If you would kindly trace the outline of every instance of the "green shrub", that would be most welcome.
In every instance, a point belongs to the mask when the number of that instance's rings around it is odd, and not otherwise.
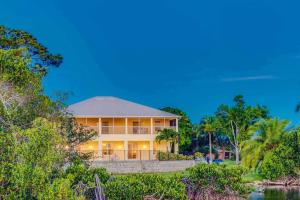
[[[193,155],[189,155],[177,154],[166,152],[158,152],[156,156],[158,158],[156,159],[161,161],[174,160],[193,160],[194,158],[194,156]]]
[[[194,155],[195,158],[202,158],[203,156],[201,152],[195,152]]]
[[[133,200],[131,199],[138,200],[142,200],[146,196],[151,195],[154,197],[159,199],[162,195],[164,200],[165,199],[183,200],[187,199],[185,188],[185,185],[181,181],[181,177],[176,175],[177,176],[166,177],[161,175],[155,174],[135,174],[133,175],[119,176],[109,181],[105,185],[105,193],[106,197],[110,200]]]
[[[193,167],[188,169],[188,175],[185,180],[188,190],[188,196],[192,199],[196,196],[201,196],[201,199],[208,199],[207,194],[211,195],[236,196],[241,196],[246,194],[250,191],[248,187],[243,184],[242,180],[242,176],[246,169],[239,166],[233,166],[210,164],[198,164]]]
[[[110,174],[107,172],[105,168],[91,168],[84,163],[79,162],[75,162],[69,167],[67,169],[65,173],[64,177],[69,180],[72,186],[76,191],[77,193],[85,196],[85,199],[95,199],[95,191],[94,193],[95,185],[95,175],[97,174],[101,182],[102,183],[106,183],[109,178],[110,178]]]
[[[55,179],[52,184],[47,185],[45,191],[39,193],[39,199],[46,200],[54,200],[52,199],[61,200],[66,200],[64,199],[73,200],[82,200],[86,199],[82,196],[77,196],[73,190],[71,188],[71,184],[69,180],[67,179]]]
[[[272,180],[275,180],[281,177],[291,175],[294,173],[295,166],[295,162],[294,161],[291,157],[293,157],[293,149],[290,147],[282,145],[278,147],[272,152],[267,153],[265,156],[260,169],[260,173],[262,176],[264,178]]]
[[[73,186],[81,182],[90,186],[94,186],[95,184],[95,175],[97,174],[99,178],[102,183],[106,183],[107,181],[110,177],[110,175],[105,168],[91,168],[85,164],[84,163],[80,163],[76,162],[67,168],[65,173],[65,177],[72,181],[71,182],[71,183]]]

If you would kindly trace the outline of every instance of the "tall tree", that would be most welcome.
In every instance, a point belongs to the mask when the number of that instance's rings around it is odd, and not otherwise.
[[[166,107],[161,109],[162,110],[171,113],[175,114],[181,117],[179,120],[179,125],[178,123],[179,130],[178,128],[179,136],[179,147],[180,151],[184,151],[188,150],[190,143],[191,145],[191,140],[193,133],[193,126],[187,114],[181,110],[177,108],[170,107]]]
[[[278,147],[282,140],[284,135],[287,133],[287,127],[290,121],[284,120],[280,121],[278,118],[272,119],[262,120],[249,127],[248,134],[252,137],[248,140],[246,140],[241,143],[242,149],[241,154],[243,158],[242,163],[246,166],[250,168],[256,168],[260,165],[263,160],[265,155],[269,152],[271,152]]]
[[[234,106],[222,105],[217,109],[216,115],[220,124],[220,131],[227,134],[230,140],[230,142],[235,149],[236,163],[239,164],[240,160],[240,154],[241,148],[240,143],[251,138],[248,132],[249,127],[259,120],[263,118],[268,118],[268,111],[266,107],[258,105],[256,106],[247,106],[242,96],[239,95],[234,98]]]
[[[214,117],[205,117],[203,120],[202,128],[204,132],[208,134],[209,138],[209,155],[211,161],[212,159],[212,134],[214,134],[218,129],[217,119]]]

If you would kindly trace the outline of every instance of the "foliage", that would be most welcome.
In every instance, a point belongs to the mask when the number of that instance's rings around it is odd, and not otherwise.
[[[258,169],[261,164],[268,152],[273,152],[281,142],[287,130],[287,126],[289,122],[285,120],[280,121],[278,118],[272,119],[262,120],[254,124],[253,126],[249,127],[248,133],[251,139],[245,141],[241,144],[242,148],[241,154],[243,158],[242,160],[242,164],[247,167],[254,169]]]
[[[195,158],[202,158],[203,156],[201,152],[195,152],[194,155]]]
[[[178,122],[179,141],[179,149],[181,152],[189,149],[191,143],[191,139],[193,132],[192,128],[193,128],[192,124],[187,114],[181,110],[177,108],[167,107],[160,109],[162,110],[180,116],[180,118]]]
[[[11,133],[7,134],[5,141],[8,141],[13,144],[14,150],[13,150],[8,147],[5,148],[4,153],[10,153],[2,156],[10,156],[13,154],[14,157],[10,158],[12,160],[4,160],[4,166],[1,165],[1,168],[5,166],[5,170],[1,169],[1,198],[8,199],[36,199],[45,192],[50,192],[50,188],[54,189],[53,185],[53,181],[58,179],[63,172],[64,155],[63,146],[63,139],[57,132],[54,124],[50,123],[44,119],[38,119],[34,121],[32,128],[24,130],[17,128]],[[63,188],[67,191],[71,192],[71,188]],[[64,192],[56,188],[56,192]]]
[[[197,150],[203,154],[205,155],[203,156],[205,156],[209,155],[210,149],[209,151],[209,146],[207,145],[204,146],[204,145],[200,146],[199,147]],[[218,149],[217,151],[216,147],[213,146],[212,149],[212,154],[214,154],[217,159],[218,156]]]
[[[8,134],[3,132],[0,132],[0,147],[1,145],[0,152],[0,200],[8,191],[9,186],[10,188],[10,181],[7,179],[12,176],[12,172],[15,162],[16,150],[15,152],[16,141],[12,134]]]
[[[14,29],[10,29],[4,26],[0,26],[0,49],[6,49],[4,50],[12,49],[16,49],[25,48],[28,50],[24,56],[32,58],[32,62],[30,64],[30,71],[39,76],[45,76],[49,67],[58,67],[62,62],[62,56],[55,54],[51,54],[46,47],[39,43],[36,38],[35,38],[29,33],[25,31],[21,30]]]
[[[246,141],[243,145],[242,155],[244,154],[242,162],[247,167],[254,169],[264,178],[274,180],[278,179],[284,176],[295,175],[295,169],[300,166],[299,159],[300,159],[299,150],[300,141],[299,138],[299,129],[287,129],[288,121],[284,120],[281,121],[276,118],[274,119],[262,120],[253,125],[249,130],[249,134],[253,136],[251,140]]]
[[[213,134],[218,130],[219,124],[218,119],[213,116],[211,117],[207,117],[203,118],[203,123],[201,124],[201,128],[205,133],[209,135],[209,155],[211,161],[212,159],[212,134]]]
[[[106,183],[110,177],[110,175],[106,170],[105,168],[92,168],[85,163],[79,160],[76,162],[74,162],[67,168],[64,176],[70,180],[71,180],[72,187],[73,186],[81,182],[90,186],[95,186],[95,181],[94,181],[96,173],[102,183]]]
[[[188,169],[188,175],[185,181],[188,187],[188,194],[189,198],[194,199],[192,198],[199,199],[207,199],[211,198],[215,196],[223,197],[231,197],[244,195],[248,193],[250,188],[244,185],[242,181],[242,176],[245,172],[245,169],[239,166],[216,165],[214,163],[209,165],[207,164],[198,164],[193,167]]]
[[[296,175],[296,170],[299,168],[300,164],[300,157],[299,150],[300,144],[299,129],[295,129],[288,132],[283,136],[279,146],[273,151],[270,151],[265,157],[262,163],[260,174],[265,178],[274,180],[280,178],[284,176]]]
[[[66,161],[73,162],[78,162],[78,159],[84,160],[88,160],[91,155],[87,153],[81,153],[77,151],[76,147],[92,138],[97,135],[97,131],[87,129],[82,126],[78,125],[78,124],[75,119],[71,116],[65,115],[67,116],[62,116],[60,119],[60,123],[59,130],[60,134],[65,136],[66,138],[67,143],[66,154]]]
[[[293,159],[290,159],[292,152],[293,154],[293,149],[289,147],[282,145],[281,145],[277,148],[276,148],[274,152],[270,152],[266,153],[265,157],[262,163],[260,173],[264,178],[272,180],[275,180],[281,177],[291,175],[293,174],[295,167],[295,163]]]
[[[259,105],[255,106],[247,106],[242,96],[239,95],[234,98],[235,105],[231,107],[227,105],[221,105],[217,110],[216,115],[218,119],[219,125],[220,123],[219,131],[225,133],[229,138],[230,142],[235,149],[236,163],[240,163],[240,154],[241,148],[240,143],[251,138],[248,133],[248,128],[260,119],[264,118],[268,118],[268,112],[267,108]]]
[[[71,188],[71,184],[69,180],[67,179],[55,179],[52,184],[50,184],[46,185],[46,188],[44,192],[39,194],[39,195],[38,199],[49,200],[54,200],[52,199],[61,200],[85,200],[85,197],[83,196],[77,196]]]
[[[83,130],[80,126],[75,125],[74,120],[65,110],[65,106],[60,100],[54,101],[44,94],[42,84],[43,79],[47,73],[49,67],[58,67],[62,61],[62,56],[52,54],[32,36],[28,33],[24,31],[9,29],[0,25],[0,141],[1,148],[0,153],[0,199],[50,199],[54,196],[64,199],[73,199],[76,195],[70,187],[70,180],[63,179],[64,167],[67,162],[72,163],[78,156],[75,151],[77,145],[93,137],[95,132]],[[66,152],[65,146],[73,147]]]
[[[163,152],[159,151],[156,156],[158,160],[162,161],[171,160],[193,160],[194,158],[194,156],[190,155],[176,154],[167,152]]]
[[[159,142],[164,141],[166,141],[170,143],[170,149],[171,153],[175,153],[175,146],[177,142],[178,144],[179,135],[180,134],[172,129],[163,129],[163,130],[159,132],[160,133],[156,136],[155,140]]]
[[[105,168],[92,168],[80,159],[76,159],[78,160],[73,161],[70,166],[66,169],[66,171],[64,175],[65,178],[70,181],[71,186],[75,189],[77,193],[83,195],[88,199],[95,199],[95,175],[97,174],[101,182],[101,183],[105,183],[109,180],[110,176],[110,175],[106,170]]]
[[[162,197],[162,199],[174,199],[180,200],[187,199],[185,189],[185,185],[181,181],[181,177],[175,175],[168,177],[156,174],[136,174],[134,175],[118,176],[113,179],[105,184],[105,193],[107,198],[111,200],[117,200],[121,199],[125,200],[129,200],[133,199],[138,200],[143,200],[145,196],[151,195],[158,199]]]

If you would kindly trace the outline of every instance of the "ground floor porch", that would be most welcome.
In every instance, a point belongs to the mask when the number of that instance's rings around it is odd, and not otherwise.
[[[129,160],[127,161],[134,160],[156,160],[158,152],[170,152],[170,147],[169,143],[165,142],[147,141],[148,140],[140,141],[129,140],[121,141],[108,141],[96,140],[94,141],[90,141],[83,144],[78,147],[78,150],[83,153],[87,153],[91,154],[92,160],[97,161],[120,161]]]

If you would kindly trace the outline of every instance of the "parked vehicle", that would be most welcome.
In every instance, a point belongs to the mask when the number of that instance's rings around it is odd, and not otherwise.
[[[224,162],[222,159],[216,159],[212,161],[213,163],[220,164]]]

